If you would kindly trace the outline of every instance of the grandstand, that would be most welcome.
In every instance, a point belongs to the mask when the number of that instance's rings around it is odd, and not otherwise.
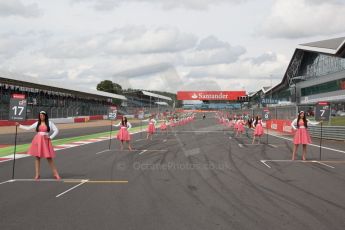
[[[7,120],[9,115],[8,113],[10,97],[14,93],[18,93],[25,94],[28,101],[27,119],[36,118],[39,111],[46,110],[51,118],[59,118],[77,116],[102,115],[108,114],[107,113],[109,106],[114,106],[113,99],[119,99],[123,101],[127,100],[125,96],[92,90],[75,87],[69,87],[68,85],[60,84],[46,80],[42,82],[37,79],[32,77],[9,73],[0,73],[0,120]]]
[[[172,98],[146,91],[140,90],[132,90],[124,92],[123,92],[126,96],[127,99],[126,104],[125,111],[120,111],[127,114],[138,114],[139,109],[140,110],[144,110],[145,113],[149,113],[152,114],[164,112],[169,111],[171,111],[174,106]]]
[[[326,101],[331,102],[333,110],[345,110],[345,37],[337,38],[303,44],[299,45],[296,49],[293,55],[281,82],[277,85],[267,90],[260,89],[258,92],[251,95],[251,104],[255,105],[260,107],[261,102],[258,98],[266,99],[270,98],[278,102],[278,104],[292,104],[309,108],[314,105],[319,101]]]

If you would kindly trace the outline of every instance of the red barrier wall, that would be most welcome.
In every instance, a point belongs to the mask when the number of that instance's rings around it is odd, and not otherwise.
[[[74,118],[74,121],[75,123],[86,122],[87,119],[83,117],[79,118]]]
[[[103,115],[95,115],[93,116],[89,116],[89,120],[103,120]]]
[[[269,129],[271,129],[275,131],[284,133],[288,133],[292,134],[291,120],[270,120],[266,122]]]

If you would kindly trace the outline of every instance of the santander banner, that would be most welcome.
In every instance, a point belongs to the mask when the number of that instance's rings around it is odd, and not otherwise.
[[[178,91],[177,94],[177,99],[180,100],[237,100],[238,97],[242,96],[246,96],[246,92],[244,91]]]

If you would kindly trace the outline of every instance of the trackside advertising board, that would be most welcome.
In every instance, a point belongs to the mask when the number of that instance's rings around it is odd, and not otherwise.
[[[177,94],[177,99],[180,100],[224,100],[235,101],[239,98],[237,97],[246,96],[246,92],[244,91],[178,91]]]

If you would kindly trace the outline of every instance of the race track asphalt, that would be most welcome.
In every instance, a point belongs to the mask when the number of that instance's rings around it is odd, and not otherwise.
[[[322,161],[319,161],[319,147],[308,146],[308,160],[304,162],[300,161],[291,161],[292,142],[269,135],[269,144],[251,145],[251,140],[245,136],[235,137],[232,131],[227,129],[217,123],[212,114],[208,114],[207,119],[203,120],[199,117],[193,122],[175,129],[167,135],[158,132],[151,141],[144,139],[145,134],[134,134],[131,144],[135,151],[120,150],[119,141],[114,141],[111,150],[107,152],[108,142],[104,141],[59,151],[55,161],[63,180],[59,181],[44,181],[53,178],[46,162],[42,161],[41,181],[9,181],[12,171],[12,161],[0,163],[0,229],[53,230],[86,229],[137,229],[144,230],[163,229],[180,230],[203,229],[207,230],[220,229],[251,229],[338,230],[343,230],[345,225],[345,152],[323,149]],[[33,179],[33,158],[27,157],[16,161],[16,179]]]

